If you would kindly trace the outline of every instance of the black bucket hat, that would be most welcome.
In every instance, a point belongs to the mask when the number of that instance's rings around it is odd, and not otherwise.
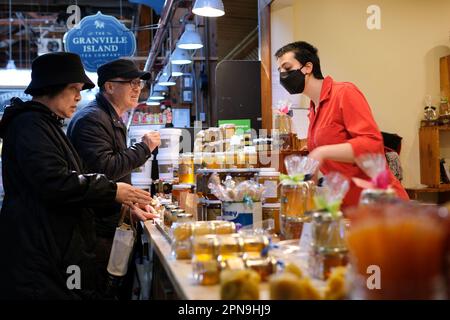
[[[24,92],[28,94],[35,89],[39,89],[51,86],[73,83],[84,83],[82,90],[95,88],[95,85],[86,74],[80,58],[77,54],[65,52],[58,52],[56,53],[48,53],[40,56],[33,60],[32,65],[31,82],[25,90]]]
[[[99,87],[103,85],[106,81],[118,77],[126,79],[132,79],[139,78],[145,80],[149,80],[151,75],[149,72],[141,71],[139,70],[133,61],[126,59],[118,59],[102,65],[97,69],[98,79],[97,83]]]

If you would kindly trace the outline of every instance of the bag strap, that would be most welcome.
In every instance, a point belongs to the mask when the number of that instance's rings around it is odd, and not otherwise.
[[[131,212],[131,208],[125,205],[123,205],[121,206],[120,217],[118,225],[120,227],[124,224],[126,224],[130,226],[132,230],[136,233],[136,229],[133,222]],[[128,216],[129,224],[124,222],[126,216],[127,218]]]

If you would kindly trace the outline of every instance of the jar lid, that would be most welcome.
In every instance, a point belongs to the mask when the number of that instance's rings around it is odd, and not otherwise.
[[[272,176],[278,177],[280,176],[280,172],[275,171],[269,172],[271,171],[264,171],[257,174],[261,177],[265,177]]]
[[[189,152],[185,152],[185,153],[180,154],[180,157],[185,158],[183,157],[188,157],[190,158],[194,156],[193,153]]]
[[[192,187],[192,185],[190,184],[176,184],[178,185],[173,185],[172,188],[174,190],[191,189]]]
[[[261,205],[263,206],[261,207],[266,208],[280,208],[281,204],[279,203],[265,203]]]
[[[235,124],[227,123],[225,124],[221,124],[220,127],[223,128],[234,128],[236,127]]]
[[[207,204],[222,204],[222,201],[220,200],[205,200],[204,202]]]
[[[177,218],[192,218],[193,216],[193,214],[189,213],[178,213],[177,216]]]
[[[274,172],[278,171],[274,168],[260,168],[258,169],[260,173],[265,172]]]

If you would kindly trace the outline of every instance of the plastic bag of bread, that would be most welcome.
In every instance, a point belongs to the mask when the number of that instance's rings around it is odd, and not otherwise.
[[[220,275],[221,297],[222,300],[259,300],[259,288],[260,278],[259,274],[252,270],[245,269],[243,270],[223,270]]]

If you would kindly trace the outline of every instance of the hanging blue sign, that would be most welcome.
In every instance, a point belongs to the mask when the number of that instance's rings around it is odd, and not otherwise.
[[[75,53],[79,55],[87,71],[96,72],[98,67],[110,61],[123,57],[128,57],[134,55],[136,48],[136,40],[133,33],[114,17],[108,15],[104,15],[99,12],[96,15],[88,16],[82,19],[80,23],[67,32],[64,36],[64,40],[65,51]]]

